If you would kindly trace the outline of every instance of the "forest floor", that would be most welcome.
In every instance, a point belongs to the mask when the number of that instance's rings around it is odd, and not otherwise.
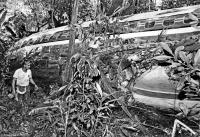
[[[137,104],[135,103],[127,107],[129,111],[137,122],[139,122],[141,126],[141,130],[137,130],[133,128],[127,129],[129,130],[124,130],[118,126],[120,123],[126,124],[128,117],[121,108],[120,106],[115,106],[112,110],[112,123],[116,124],[114,127],[112,124],[112,131],[115,137],[121,137],[122,135],[125,137],[130,137],[134,136],[141,137],[171,137],[172,130],[174,122],[176,118],[175,112],[170,112],[162,111],[152,107],[141,104]],[[37,126],[39,125],[37,117],[32,117],[34,116],[29,115],[29,111],[44,101],[43,96],[45,95],[39,94],[33,94],[31,97],[29,102],[27,103],[28,107],[26,110],[16,101],[12,99],[7,96],[0,96],[0,137],[44,137],[48,136],[46,133],[40,134],[41,132]],[[197,128],[199,127],[185,118],[183,119],[178,119],[181,121],[188,124],[192,128]],[[190,136],[189,132],[185,131],[180,133],[182,134],[176,136],[186,137]],[[48,128],[45,132],[49,133]],[[58,137],[62,137],[61,135]]]

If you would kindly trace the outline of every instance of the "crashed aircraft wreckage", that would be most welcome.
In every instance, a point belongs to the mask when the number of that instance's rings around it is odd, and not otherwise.
[[[195,6],[185,7],[159,11],[126,16],[117,18],[119,24],[129,29],[121,30],[116,30],[116,32],[110,32],[110,39],[114,38],[113,34],[115,33],[118,34],[118,37],[124,40],[124,41],[134,39],[134,41],[138,39],[142,40],[146,40],[155,42],[160,34],[164,32],[165,37],[171,41],[181,40],[185,38],[189,35],[200,34],[200,4]],[[37,49],[38,55],[40,58],[37,62],[39,67],[37,69],[37,73],[33,74],[37,77],[43,77],[46,79],[53,79],[55,80],[60,78],[62,74],[64,64],[67,59],[67,49],[68,51],[70,29],[67,25],[62,27],[56,28],[37,33],[25,38],[21,39],[20,41],[16,42],[15,46],[10,49],[9,52],[11,58],[14,56],[18,58],[19,56],[23,56],[30,53],[33,49]],[[162,108],[166,108],[179,109],[181,105],[185,105],[191,107],[195,105],[200,103],[199,101],[200,97],[196,98],[185,99],[181,100],[177,98],[178,93],[170,82],[164,67],[155,67],[152,69],[147,71],[140,77],[136,81],[136,85],[132,86],[131,89],[133,93],[134,98],[138,101],[150,105],[157,106]],[[89,21],[91,22],[86,22],[80,25],[83,28],[87,30],[94,21]],[[77,38],[75,41],[76,45],[77,50],[80,42]],[[113,49],[116,47],[109,47]]]

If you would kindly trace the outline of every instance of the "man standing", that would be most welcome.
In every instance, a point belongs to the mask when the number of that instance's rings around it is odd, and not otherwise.
[[[38,90],[38,86],[35,83],[32,78],[32,74],[30,68],[30,61],[26,60],[24,60],[22,68],[17,69],[14,74],[13,76],[13,80],[12,85],[13,92],[17,101],[19,100],[22,105],[23,106],[24,106],[24,102],[25,100],[28,101],[30,93],[29,84],[30,83],[31,83],[35,86],[35,90]]]

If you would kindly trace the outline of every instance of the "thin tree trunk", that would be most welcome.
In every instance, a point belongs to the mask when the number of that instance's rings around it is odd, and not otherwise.
[[[151,0],[149,0],[149,12],[151,9]]]
[[[74,3],[74,4],[72,12],[71,28],[70,37],[68,52],[68,58],[65,68],[63,75],[64,73],[63,80],[63,84],[69,83],[71,78],[72,72],[70,61],[70,59],[73,55],[74,54],[75,38],[75,29],[74,25],[77,21],[78,7],[79,0],[75,0]]]

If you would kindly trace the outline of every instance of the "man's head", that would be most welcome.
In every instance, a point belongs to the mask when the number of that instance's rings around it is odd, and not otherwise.
[[[27,70],[30,69],[30,61],[28,60],[24,60],[23,64],[23,68]]]

